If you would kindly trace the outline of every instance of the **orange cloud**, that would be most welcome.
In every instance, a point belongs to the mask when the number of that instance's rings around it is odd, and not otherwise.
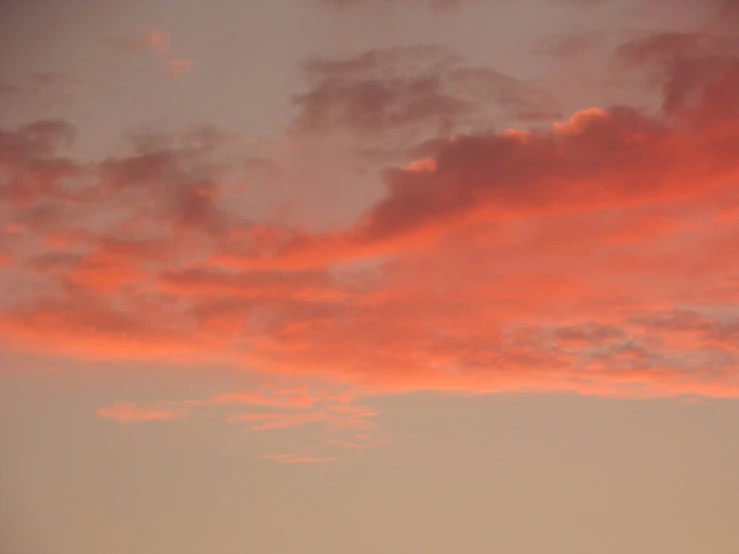
[[[203,417],[226,413],[225,419],[230,422],[246,424],[252,432],[274,432],[311,426],[320,426],[320,431],[324,436],[335,437],[336,445],[330,439],[327,443],[338,447],[345,432],[374,427],[373,419],[378,415],[374,410],[352,404],[355,394],[349,390],[313,383],[309,379],[301,386],[293,376],[291,386],[268,383],[255,390],[217,395],[209,398],[158,402],[152,406],[125,402],[102,407],[97,412],[100,417],[113,419],[123,423],[156,420],[162,421],[190,417]],[[379,445],[383,442],[367,435],[357,434],[350,440],[354,443],[368,447]],[[260,408],[260,411],[243,411],[252,408]]]
[[[334,429],[359,429],[371,426],[371,419],[378,415],[374,410],[350,405],[334,405],[322,411],[314,411],[294,413],[276,412],[253,412],[236,414],[230,417],[230,421],[250,423],[252,431],[261,431],[291,428],[320,423]]]
[[[150,421],[168,421],[185,418],[189,416],[189,411],[180,409],[174,410],[155,407],[144,407],[128,403],[120,403],[102,407],[97,410],[97,415],[103,418],[115,420],[120,423],[136,423]]]
[[[310,424],[324,422],[328,419],[326,413],[309,413],[289,414],[274,412],[259,412],[255,413],[248,413],[238,414],[230,418],[231,421],[238,422],[243,422],[253,424],[251,428],[254,431],[260,431],[282,429],[304,426]]]
[[[353,395],[347,392],[335,391],[329,391],[306,386],[284,388],[271,386],[260,390],[235,393],[228,393],[215,396],[209,402],[215,405],[248,406],[267,407],[277,409],[287,409],[303,410],[310,409],[318,405],[327,404],[344,405],[350,403],[353,399]]]

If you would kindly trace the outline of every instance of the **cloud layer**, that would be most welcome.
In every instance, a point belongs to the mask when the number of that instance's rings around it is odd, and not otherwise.
[[[341,449],[363,449],[378,442],[362,430],[371,427],[376,413],[353,402],[360,396],[425,390],[474,394],[520,391],[562,392],[636,398],[688,395],[739,397],[739,161],[739,46],[730,36],[695,33],[655,33],[623,43],[615,53],[615,65],[638,76],[662,97],[659,109],[651,111],[623,105],[590,107],[560,118],[557,101],[528,84],[489,68],[472,67],[437,47],[392,48],[339,59],[314,58],[305,63],[306,90],[294,96],[296,115],[289,130],[291,156],[310,149],[314,141],[352,135],[355,146],[386,150],[374,162],[385,191],[356,220],[339,227],[316,229],[282,218],[258,218],[249,210],[253,157],[233,154],[231,136],[207,126],[176,133],[131,134],[118,154],[93,162],[77,160],[70,150],[80,130],[63,120],[40,120],[0,131],[0,285],[8,293],[0,301],[0,341],[3,349],[90,360],[154,361],[199,366],[216,362],[281,378],[328,383],[334,393],[249,391],[183,403],[117,404],[101,408],[97,415],[126,423],[184,418],[210,409],[228,409],[226,418],[255,432],[317,425],[329,431],[328,443]],[[262,160],[273,181],[295,171],[280,160]],[[286,463],[317,463],[332,459],[280,453],[270,459]],[[166,35],[149,34],[145,46],[168,56]],[[493,127],[504,116],[519,122],[515,129]]]

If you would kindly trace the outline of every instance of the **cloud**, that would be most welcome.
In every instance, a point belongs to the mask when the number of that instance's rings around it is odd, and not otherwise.
[[[316,404],[326,401],[326,397],[312,394],[305,388],[299,389],[290,389],[279,391],[270,391],[270,393],[262,391],[253,391],[238,393],[227,393],[219,395],[212,399],[212,402],[217,405],[252,406],[278,408],[285,408],[302,409],[311,408]],[[329,396],[330,400],[337,397]]]
[[[40,112],[48,114],[59,108],[65,108],[74,104],[75,98],[72,92],[85,82],[66,74],[57,72],[47,72],[43,73],[34,73],[19,82],[0,82],[0,115],[7,120],[18,118],[19,115],[25,117],[37,117]]]
[[[348,58],[332,60],[316,58],[303,65],[310,90],[295,97],[294,101],[299,110],[293,127],[298,133],[317,134],[340,131],[373,136],[417,132],[447,134],[461,127],[481,124],[495,116],[524,122],[553,120],[560,116],[556,101],[543,91],[518,79],[490,68],[465,66],[460,58],[437,46],[415,46],[372,50]]]
[[[728,90],[734,90],[739,71],[733,68],[702,90],[703,99],[673,122],[624,107],[582,110],[547,132],[509,132],[462,136],[436,142],[432,158],[386,172],[387,196],[369,209],[354,227],[323,236],[293,233],[271,245],[272,258],[261,249],[258,256],[225,251],[212,258],[217,263],[255,269],[320,267],[345,260],[389,254],[427,245],[456,230],[475,223],[501,223],[522,218],[563,216],[608,209],[625,209],[683,200],[722,190],[736,182],[739,172],[730,146],[737,137],[729,122],[737,118]]]
[[[175,57],[174,51],[171,45],[171,37],[166,31],[153,27],[143,28],[139,33],[116,37],[108,41],[113,48],[136,52],[143,51],[152,53],[164,64],[162,74],[167,77],[175,78],[190,73],[194,65],[193,60]]]
[[[258,272],[228,272],[201,269],[161,274],[161,286],[166,290],[179,295],[212,296],[228,296],[236,298],[285,299],[291,298],[300,299],[340,299],[347,296],[348,292],[332,286],[329,277],[325,272],[317,271],[294,272],[274,271]]]
[[[734,52],[684,38],[653,37],[624,47],[620,53],[631,69],[653,77],[666,102],[652,113],[626,106],[586,108],[550,126],[509,130],[484,128],[440,136],[404,108],[407,88],[399,87],[398,111],[376,113],[391,126],[415,128],[419,140],[409,141],[415,162],[385,168],[379,177],[387,188],[357,219],[345,225],[316,230],[288,220],[266,221],[248,211],[252,197],[228,194],[242,177],[224,150],[229,140],[213,130],[130,135],[117,155],[93,162],[76,161],[68,149],[77,131],[63,121],[40,121],[0,132],[0,209],[4,226],[0,248],[14,262],[0,269],[3,288],[15,291],[0,300],[0,340],[3,348],[96,360],[167,361],[180,364],[220,363],[285,379],[321,380],[359,396],[427,390],[476,395],[514,391],[565,392],[639,398],[692,394],[720,397],[739,396],[739,361],[736,344],[739,265],[734,254],[739,244],[739,160],[739,63]],[[373,425],[376,412],[314,392],[248,391],[201,401],[254,429],[294,429],[312,425],[336,433],[329,440],[346,440],[342,433]],[[356,84],[369,72],[408,83],[432,66],[447,76],[467,66],[431,50],[389,51],[362,57],[311,62],[315,89],[334,80]],[[367,130],[364,118],[345,118],[352,99],[328,108],[330,121]],[[691,61],[713,57],[710,71],[697,71]],[[155,411],[199,408],[166,404]]]
[[[342,440],[330,440],[327,444],[347,449],[354,450],[362,450],[366,449],[370,447],[370,445],[362,443]]]
[[[314,424],[323,424],[332,429],[361,429],[371,427],[372,419],[378,415],[375,411],[367,408],[350,405],[339,404],[328,407],[324,410],[299,412],[252,412],[236,414],[230,417],[230,421],[248,423],[253,431],[261,431],[294,428]]]
[[[102,407],[97,410],[97,415],[103,418],[112,419],[120,423],[135,423],[151,421],[170,421],[185,418],[189,416],[189,411],[180,409],[176,410],[155,407],[144,407],[128,403],[120,403]]]
[[[575,390],[581,393],[639,397],[693,393],[727,397],[737,394],[737,362],[732,343],[737,313],[720,307],[736,300],[735,265],[726,258],[739,237],[733,224],[717,223],[727,204],[735,205],[739,169],[733,149],[737,143],[737,66],[731,57],[723,59],[721,70],[690,77],[692,96],[684,101],[666,103],[662,114],[651,115],[626,107],[583,110],[546,132],[506,132],[468,135],[435,142],[430,159],[387,172],[388,193],[352,227],[320,236],[297,232],[271,245],[273,256],[261,249],[258,256],[228,254],[215,260],[247,268],[318,268],[361,258],[390,256],[382,289],[367,290],[355,307],[312,320],[289,338],[272,340],[260,363],[321,373],[328,364],[378,390],[434,389],[487,391],[520,390]],[[660,326],[654,318],[696,301],[703,324],[678,331]],[[664,68],[669,78],[679,79],[686,66],[672,63]],[[299,352],[289,348],[294,341],[303,346]],[[352,345],[345,349],[325,347],[334,344]]]
[[[326,457],[316,457],[292,454],[274,454],[272,455],[268,455],[262,456],[264,459],[287,464],[318,464],[335,462],[338,458]]]
[[[334,439],[328,440],[326,444],[328,445],[350,450],[364,450],[382,445],[387,443],[388,439],[378,439],[369,435],[363,434],[357,434],[347,439]]]
[[[325,422],[327,419],[327,414],[323,413],[311,413],[289,414],[274,412],[256,412],[254,413],[248,413],[238,414],[232,417],[230,421],[254,424],[250,427],[254,431],[260,431],[282,429],[300,427],[311,424]]]
[[[273,380],[258,388],[236,393],[226,393],[203,399],[171,400],[148,404],[122,402],[101,407],[97,412],[98,417],[115,420],[120,423],[131,423],[149,421],[169,421],[192,417],[223,417],[227,421],[244,425],[252,432],[281,434],[281,431],[299,429],[310,437],[311,428],[325,438],[317,440],[315,447],[319,448],[327,446],[348,449],[361,450],[381,445],[388,441],[357,431],[375,428],[374,418],[379,414],[372,409],[354,404],[356,392],[346,388],[338,388],[332,383],[319,384],[308,379],[302,384],[293,376],[281,384]],[[264,458],[284,463],[314,463],[336,461],[336,457],[317,458],[298,455],[277,455]]]

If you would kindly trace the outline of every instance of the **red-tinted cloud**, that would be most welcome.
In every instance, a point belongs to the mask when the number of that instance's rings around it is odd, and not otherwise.
[[[219,253],[214,262],[252,269],[320,267],[343,260],[377,256],[427,245],[454,230],[479,223],[502,223],[521,218],[560,217],[608,209],[625,209],[684,200],[723,190],[739,178],[733,147],[739,138],[736,132],[736,111],[728,92],[734,90],[739,70],[732,68],[701,89],[701,101],[680,113],[674,121],[651,117],[623,106],[605,110],[585,110],[546,133],[498,133],[462,136],[436,143],[432,161],[387,171],[388,194],[351,229],[323,236],[302,233],[270,234],[267,242],[257,242],[252,254],[240,255],[234,251]]]

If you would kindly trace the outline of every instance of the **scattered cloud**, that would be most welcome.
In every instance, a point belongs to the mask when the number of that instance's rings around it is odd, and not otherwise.
[[[344,433],[374,428],[374,418],[379,414],[372,409],[354,404],[355,393],[345,389],[315,385],[277,386],[268,384],[260,388],[243,392],[221,394],[205,399],[196,399],[177,401],[162,401],[150,406],[126,402],[101,407],[97,412],[98,416],[125,423],[158,420],[164,421],[193,416],[201,417],[222,414],[227,421],[246,425],[251,432],[262,432],[291,430],[308,426],[318,427],[324,435],[335,437],[338,442]],[[355,434],[352,440],[365,448],[380,445],[380,441],[365,434]]]

